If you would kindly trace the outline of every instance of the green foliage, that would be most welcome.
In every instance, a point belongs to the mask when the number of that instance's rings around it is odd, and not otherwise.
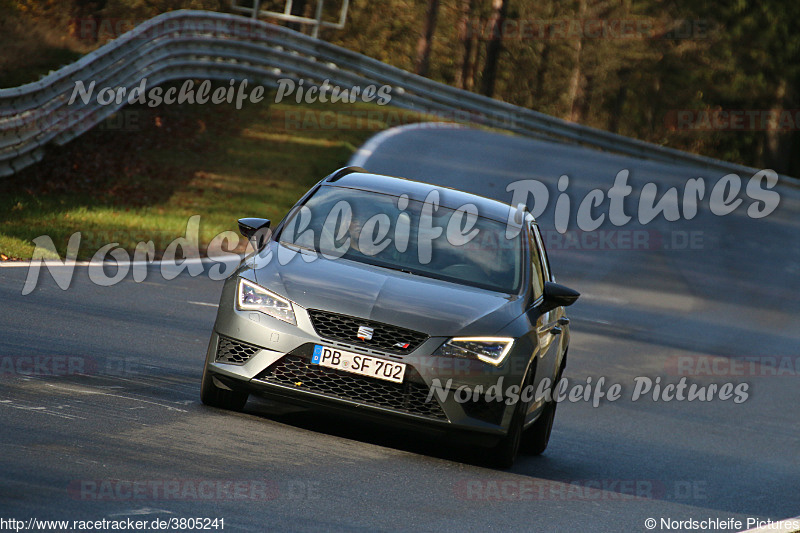
[[[701,116],[737,111],[777,115],[800,108],[800,31],[800,3],[781,0],[739,0],[735,1],[657,0],[507,0],[512,31],[503,35],[494,97],[548,114],[641,139],[759,167],[771,167],[785,173],[800,175],[799,124],[789,123],[782,127],[711,127],[701,124],[676,124],[676,115],[687,110]],[[0,43],[7,57],[0,56],[0,82],[32,81],[33,75],[64,59],[44,50],[47,46],[80,52],[103,43],[69,42],[69,17],[90,16],[141,20],[169,10],[181,8],[230,10],[229,0],[0,0],[0,9],[14,15],[0,18]],[[321,38],[412,72],[429,0],[352,0],[345,30],[323,29]],[[429,76],[433,79],[477,91],[482,85],[489,35],[485,30],[496,7],[496,0],[442,0],[431,46]],[[37,29],[45,38],[24,38],[36,32],[9,26],[9,21],[23,21],[27,24],[47,23],[48,31]],[[571,28],[566,34],[540,33],[554,23]],[[615,24],[640,25],[630,34],[614,33]],[[333,17],[342,0],[325,2],[326,16]],[[600,24],[611,32],[590,35],[586,23]],[[540,30],[520,35],[521,23]],[[471,36],[465,28],[484,28]],[[306,0],[306,12],[312,8],[315,0]],[[283,2],[263,3],[279,9]],[[33,53],[22,53],[27,46]],[[45,58],[31,62],[30,57]]]

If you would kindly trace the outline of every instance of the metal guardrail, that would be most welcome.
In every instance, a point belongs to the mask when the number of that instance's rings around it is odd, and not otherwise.
[[[149,89],[164,82],[186,79],[247,80],[275,88],[279,79],[306,80],[306,84],[320,84],[327,79],[331,84],[341,86],[388,85],[392,87],[392,105],[442,115],[447,118],[466,120],[532,137],[570,142],[645,159],[703,167],[730,172],[754,173],[756,169],[660,146],[566,121],[430,80],[357,53],[276,25],[235,15],[182,9],[157,16],[75,62],[33,83],[10,89],[0,89],[0,177],[8,176],[41,159],[50,144],[63,145],[99,123],[126,104],[99,105],[95,97],[86,104],[79,98],[71,105],[67,103],[79,80],[86,85],[96,81],[96,91],[104,87],[125,87],[128,92],[146,78]]]

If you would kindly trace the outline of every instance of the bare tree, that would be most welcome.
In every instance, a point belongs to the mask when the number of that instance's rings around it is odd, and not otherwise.
[[[475,67],[476,59],[475,57],[480,29],[479,30],[480,23],[473,18],[475,7],[475,0],[460,0],[459,39],[463,42],[463,47],[461,65],[456,71],[454,83],[457,87],[468,90],[472,90],[475,78]]]
[[[567,104],[565,118],[573,120],[578,120],[579,110],[576,102],[580,85],[581,76],[583,40],[582,33],[582,25],[587,11],[586,0],[579,0],[578,5],[577,21],[581,26],[581,34],[575,42],[575,51],[573,63],[573,67],[567,90]]]
[[[434,37],[439,9],[440,0],[428,0],[428,4],[425,22],[424,30],[420,36],[417,45],[415,65],[415,72],[420,75],[427,76],[429,68],[430,55]]]
[[[495,86],[498,66],[499,56],[502,49],[502,42],[503,36],[502,31],[508,8],[509,0],[492,0],[491,31],[491,36],[487,48],[486,59],[483,76],[482,85],[482,93],[487,96],[492,97],[495,91]]]

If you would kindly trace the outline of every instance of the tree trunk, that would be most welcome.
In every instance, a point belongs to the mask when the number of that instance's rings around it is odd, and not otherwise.
[[[615,97],[613,109],[610,119],[609,126],[609,131],[615,133],[619,133],[620,119],[623,115],[623,110],[628,93],[628,88],[626,85],[628,76],[622,77],[623,83]]]
[[[540,102],[544,97],[544,86],[548,68],[551,45],[545,40],[543,44],[543,48],[540,57],[539,64],[537,69],[535,90],[534,99],[538,99]],[[535,101],[532,107],[535,107]]]
[[[576,101],[580,87],[581,75],[581,65],[583,42],[582,36],[577,39],[575,44],[574,63],[567,90],[566,119],[575,121],[579,120],[579,107]],[[577,17],[582,25],[586,11],[586,0],[579,0],[579,4]]]
[[[491,19],[491,37],[487,49],[486,60],[482,83],[482,94],[490,97],[494,96],[499,56],[502,49],[502,30],[506,16],[509,0],[492,0],[493,13]]]
[[[471,17],[473,10],[473,4],[474,0],[461,0],[459,4],[460,9],[459,28],[459,38],[463,44],[463,48],[461,64],[460,68],[456,69],[454,81],[454,86],[464,89],[468,88],[466,82],[470,69],[474,35],[474,25],[471,21]]]
[[[473,32],[470,38],[469,46],[466,51],[464,70],[464,90],[472,91],[474,88],[477,75],[477,71],[479,48],[480,30]],[[475,2],[474,0],[470,0],[471,13],[474,13]]]
[[[429,0],[428,3],[424,32],[419,38],[417,46],[417,53],[415,63],[415,72],[423,77],[428,75],[430,55],[436,27],[440,1],[438,0]]]
[[[530,104],[526,106],[533,109],[541,109],[542,102],[546,101],[545,89],[549,68],[550,70],[550,58],[553,46],[544,31],[539,44],[541,48],[539,55],[539,60],[536,69],[534,89],[529,99]],[[546,4],[546,8],[542,13],[543,19],[555,19],[558,14],[557,8],[558,4],[549,0]]]
[[[796,177],[800,176],[800,135],[797,130],[796,130],[791,133],[789,145],[789,150],[790,156],[789,165],[786,171],[786,174]]]
[[[792,155],[790,150],[792,138],[791,132],[781,131],[781,115],[784,111],[787,98],[787,83],[785,79],[781,79],[776,87],[774,103],[770,110],[772,114],[777,120],[776,128],[768,128],[765,133],[765,151],[763,163],[764,167],[776,169],[779,172],[787,172]]]

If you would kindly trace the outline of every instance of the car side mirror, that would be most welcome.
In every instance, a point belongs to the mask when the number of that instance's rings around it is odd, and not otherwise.
[[[558,307],[572,305],[580,296],[579,292],[565,286],[552,282],[544,282],[543,295],[543,300],[539,307],[539,310],[542,314]]]
[[[253,242],[254,247],[258,250],[265,244],[270,236],[269,228],[271,221],[267,219],[257,218],[243,218],[238,220],[238,224],[240,233],[249,240]]]

